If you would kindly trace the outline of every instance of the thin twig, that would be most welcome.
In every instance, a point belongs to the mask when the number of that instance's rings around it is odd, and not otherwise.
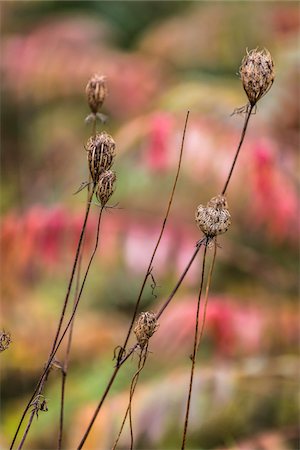
[[[90,210],[91,200],[95,190],[95,186],[91,191],[85,214],[85,216],[80,235],[75,256],[70,278],[63,306],[60,317],[58,326],[55,337],[53,341],[52,348],[46,364],[46,368],[43,372],[32,395],[25,408],[22,415],[10,446],[10,450],[12,450],[17,437],[27,412],[34,398],[39,390],[41,385],[43,385],[47,378],[48,371],[52,361],[53,357],[53,352],[57,343],[58,338],[61,330],[69,298],[74,277],[78,262],[83,239]]]
[[[133,430],[132,425],[131,408],[132,400],[137,384],[140,373],[143,368],[144,368],[146,361],[148,349],[148,343],[145,348],[141,351],[141,353],[139,357],[138,370],[133,376],[130,388],[130,392],[129,403],[122,422],[118,435],[114,444],[111,450],[115,450],[117,446],[123,430],[128,415],[129,413],[130,421],[130,425],[131,447],[132,450],[133,446]]]
[[[206,261],[207,249],[208,240],[207,239],[204,250],[202,267],[201,278],[197,306],[195,332],[193,350],[192,359],[192,364],[190,376],[189,390],[188,395],[186,410],[185,421],[183,435],[181,450],[185,450],[185,444],[188,426],[190,406],[192,389],[194,373],[195,364],[196,360],[196,355],[198,339],[199,315],[201,298],[204,280],[205,266]]]
[[[71,348],[73,332],[74,324],[74,319],[73,319],[70,327],[69,332],[65,358],[61,368],[62,381],[61,388],[60,413],[59,431],[58,444],[58,450],[61,450],[62,446],[63,431],[64,423],[64,415],[65,393],[66,381],[67,377],[69,360]],[[75,293],[74,295],[73,310],[76,303],[76,299],[78,298],[79,287],[81,271],[81,266],[83,254],[85,239],[84,239],[78,265],[76,282]]]
[[[222,195],[225,195],[227,188],[233,172],[239,153],[243,143],[246,132],[250,117],[252,113],[253,107],[253,105],[250,105],[246,114],[245,120],[240,139],[232,165],[225,183],[224,187],[222,191]]]
[[[181,167],[182,158],[184,146],[186,132],[189,116],[190,111],[187,111],[184,127],[181,144],[179,159],[176,174],[171,193],[168,205],[160,233],[149,263],[137,300],[130,325],[123,345],[120,349],[118,357],[118,361],[120,361],[126,349],[130,335],[132,331],[138,310],[141,300],[144,289],[148,278],[151,273],[152,269],[152,264],[163,235],[164,231],[170,211],[173,200],[176,187]]]
[[[76,450],[81,450],[88,436],[102,406],[107,396],[122,365],[127,361],[131,354],[135,351],[139,344],[136,344],[116,365],[104,391],[97,407],[93,414],[92,418]],[[156,316],[157,320],[162,314],[173,298],[184,279],[188,271],[206,238],[203,240],[199,241],[196,246],[196,249],[193,254],[187,266],[176,285],[172,292]]]
[[[205,324],[206,320],[206,314],[207,310],[208,298],[210,288],[212,279],[212,276],[216,259],[217,246],[216,237],[214,240],[214,251],[211,263],[209,270],[207,279],[205,295],[204,304],[204,308],[202,321],[199,338],[196,351],[198,352],[199,348],[202,338]]]
[[[53,359],[65,336],[71,325],[77,310],[78,306],[85,284],[89,271],[91,265],[97,249],[99,240],[99,232],[102,215],[104,208],[105,207],[101,207],[99,214],[97,229],[97,234],[96,239],[95,246],[89,261],[82,283],[79,293],[70,318],[57,344],[49,358],[49,362],[47,363],[46,367],[42,376],[46,377],[50,367]],[[44,383],[46,378],[45,377],[43,382],[35,392],[41,393]]]
[[[59,430],[58,443],[58,450],[61,450],[62,446],[63,431],[64,423],[64,414],[65,392],[66,382],[68,371],[68,367],[71,349],[75,315],[70,326],[65,358],[61,370],[62,380],[61,389],[60,412]],[[76,284],[75,289],[73,305],[73,311],[78,297],[80,279],[81,273],[81,267],[84,249],[86,235],[84,234],[77,270]],[[89,202],[90,190],[92,182],[91,175],[89,172],[88,190],[87,197],[87,203]],[[92,125],[92,135],[95,136],[96,134],[96,117]]]

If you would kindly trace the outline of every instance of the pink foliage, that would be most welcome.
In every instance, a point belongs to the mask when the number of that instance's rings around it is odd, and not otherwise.
[[[253,147],[252,154],[252,187],[255,200],[252,204],[253,209],[252,213],[255,217],[255,221],[258,226],[265,226],[272,237],[282,241],[285,239],[296,240],[297,238],[299,219],[299,204],[295,188],[289,176],[279,166],[277,161],[274,147],[267,142],[259,142]]]
[[[208,304],[203,338],[213,343],[214,347],[219,355],[235,357],[239,354],[250,355],[270,351],[271,340],[270,335],[277,335],[279,329],[281,334],[280,343],[287,346],[296,345],[299,326],[294,319],[294,312],[287,307],[275,308],[261,307],[256,304],[246,305],[228,297],[210,297]],[[183,299],[168,308],[168,314],[163,314],[160,320],[160,333],[152,338],[153,346],[168,357],[179,357],[184,353],[191,351],[195,324],[196,306],[196,294],[195,297]],[[203,304],[199,322],[202,323],[203,315]],[[284,313],[285,320],[277,320]]]
[[[148,167],[152,170],[156,171],[157,170],[162,171],[168,169],[170,166],[170,158],[172,151],[170,147],[170,141],[171,135],[173,131],[173,121],[172,116],[167,114],[158,113],[152,117],[150,124],[150,128],[148,141],[146,144],[146,155],[145,162]]]

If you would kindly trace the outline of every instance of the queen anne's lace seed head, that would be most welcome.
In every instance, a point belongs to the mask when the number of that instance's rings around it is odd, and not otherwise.
[[[86,148],[88,159],[90,173],[93,181],[97,184],[101,175],[104,171],[109,170],[112,166],[115,155],[115,142],[111,136],[105,132],[95,134],[97,135],[90,137],[87,143]]]
[[[7,349],[9,346],[11,342],[11,338],[10,333],[7,332],[3,330],[0,333],[0,352],[1,352]]]
[[[260,98],[268,92],[273,83],[275,74],[274,71],[274,64],[271,55],[268,50],[265,49],[261,51],[254,49],[247,53],[243,60],[239,71],[244,89],[248,97],[251,106],[254,106]]]
[[[95,74],[89,81],[86,87],[86,91],[87,99],[89,105],[92,113],[96,114],[101,107],[107,95],[107,91],[106,78],[97,74]]]
[[[195,214],[195,219],[198,226],[204,234],[208,237],[213,237],[226,232],[231,224],[231,217],[228,208],[227,202],[225,196],[219,195],[213,198],[207,203],[207,207],[201,204],[197,207]]]
[[[101,206],[105,206],[115,189],[115,186],[116,176],[115,172],[114,172],[110,170],[103,172],[100,177],[97,185],[96,196],[101,205]]]
[[[134,333],[135,333],[138,344],[143,349],[148,342],[150,338],[157,330],[159,325],[157,321],[156,314],[152,312],[142,312],[139,316],[137,323],[134,329]]]

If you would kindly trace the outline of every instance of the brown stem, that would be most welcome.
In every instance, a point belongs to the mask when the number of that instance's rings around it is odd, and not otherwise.
[[[74,320],[73,320],[70,327],[65,358],[61,372],[62,376],[61,392],[60,413],[59,431],[58,444],[58,450],[61,450],[62,444],[63,431],[64,421],[64,414],[65,392],[66,380],[68,371],[68,367],[72,341],[74,324]],[[85,241],[85,235],[84,235],[81,252],[80,253],[78,265],[75,291],[73,305],[73,311],[75,306],[78,295],[79,287],[81,272],[81,267],[84,247]],[[88,189],[87,198],[87,203],[88,205],[90,195],[91,185],[91,174],[89,173]],[[92,135],[95,136],[96,134],[96,116],[92,126]]]
[[[201,280],[199,291],[197,306],[196,319],[195,332],[193,349],[192,360],[192,364],[190,376],[189,390],[186,409],[185,421],[183,435],[181,450],[185,450],[185,445],[188,426],[190,406],[192,389],[194,373],[195,364],[196,360],[196,355],[198,339],[199,315],[201,298],[204,280],[205,266],[207,251],[207,240],[206,242],[203,257]]]
[[[131,412],[131,408],[132,400],[137,384],[139,376],[141,371],[144,367],[145,366],[148,348],[148,343],[147,346],[142,350],[139,358],[138,369],[136,373],[134,375],[131,382],[130,391],[129,403],[122,422],[118,435],[114,444],[112,448],[112,450],[116,450],[117,446],[123,430],[128,415],[129,413],[130,420],[130,424],[131,446],[131,450],[133,447],[133,432]]]
[[[199,347],[202,339],[204,328],[206,320],[206,316],[208,300],[208,296],[210,288],[212,277],[213,272],[216,258],[217,246],[216,237],[214,240],[214,252],[208,274],[206,288],[205,293],[204,306],[203,317],[200,332],[199,338],[196,351],[198,352]]]
[[[222,195],[225,195],[227,188],[233,172],[239,153],[244,140],[249,120],[252,113],[253,107],[253,105],[250,105],[246,114],[245,120],[243,128],[241,135],[239,144],[237,148],[235,156],[230,170],[223,189],[222,191]]]
[[[96,252],[98,246],[99,236],[99,232],[102,214],[104,208],[101,207],[98,220],[97,231],[96,241],[94,249],[89,261],[83,280],[79,293],[70,318],[57,344],[49,358],[49,360],[43,373],[42,377],[42,381],[38,388],[37,388],[35,392],[42,392],[47,375],[53,359],[65,336],[68,330],[71,325],[77,310],[78,306],[85,284],[89,271],[91,265]]]
[[[46,381],[48,370],[51,364],[53,357],[53,352],[57,343],[58,338],[61,330],[64,317],[68,302],[75,273],[78,262],[80,252],[83,238],[85,231],[88,218],[90,210],[91,202],[94,193],[95,187],[92,188],[86,210],[85,216],[80,235],[77,248],[75,257],[69,282],[62,310],[59,321],[59,323],[54,340],[52,346],[51,352],[47,362],[46,367],[41,376],[33,393],[24,410],[13,438],[10,448],[12,450],[13,447],[18,434],[27,412],[36,394],[39,390],[41,385]]]
[[[62,381],[61,388],[60,414],[59,430],[58,445],[58,450],[61,450],[62,446],[63,431],[64,423],[64,415],[65,393],[66,381],[67,377],[70,354],[71,349],[73,332],[74,324],[74,319],[73,319],[70,327],[65,357],[61,370]],[[78,297],[80,279],[81,273],[81,268],[85,238],[82,245],[82,250],[80,254],[78,265],[75,290],[73,306],[73,311]]]
[[[173,200],[176,187],[180,171],[183,151],[188,120],[190,111],[188,111],[186,115],[182,139],[180,152],[177,170],[171,193],[168,205],[160,233],[149,263],[138,297],[135,307],[130,325],[123,345],[120,349],[118,357],[118,361],[120,361],[126,349],[131,332],[133,328],[137,313],[145,286],[152,269],[152,264],[163,235]]]
[[[118,361],[114,370],[103,393],[99,403],[96,409],[93,414],[92,418],[77,448],[77,450],[83,449],[82,448],[97,417],[100,410],[106,398],[121,367],[135,350],[139,346],[136,344],[122,359]],[[182,282],[196,256],[199,251],[202,244],[207,241],[205,237],[204,240],[199,241],[197,244],[196,249],[191,258],[187,266],[176,285],[169,297],[157,315],[158,319],[162,314],[174,296]]]

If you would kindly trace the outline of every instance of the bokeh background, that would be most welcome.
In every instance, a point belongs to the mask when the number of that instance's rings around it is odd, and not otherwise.
[[[102,111],[110,118],[104,127],[117,142],[117,189],[111,201],[120,207],[106,212],[102,225],[100,246],[77,315],[67,388],[65,448],[76,448],[113,368],[113,349],[123,341],[132,311],[163,218],[177,164],[186,111],[191,110],[181,173],[170,219],[152,271],[157,285],[153,297],[150,280],[143,298],[141,310],[156,310],[172,289],[188,261],[201,234],[194,224],[194,209],[221,191],[231,163],[243,123],[243,117],[231,114],[234,109],[247,103],[237,72],[246,48],[267,47],[275,60],[276,80],[269,94],[259,102],[256,114],[251,117],[248,134],[227,195],[234,224],[221,239],[209,302],[204,338],[199,353],[192,403],[188,447],[193,449],[295,450],[298,446],[299,399],[298,318],[298,220],[299,80],[299,6],[298,2],[211,2],[169,1],[118,2],[13,1],[1,3],[1,125],[1,240],[2,310],[0,327],[11,333],[13,343],[1,356],[2,387],[1,398],[1,448],[7,448],[24,407],[37,380],[53,339],[84,214],[86,191],[72,195],[87,177],[85,143],[92,129],[83,122],[88,113],[84,89],[89,77],[95,73],[107,75],[109,95]],[[135,449],[176,449],[180,445],[187,390],[201,261],[198,257],[173,302],[162,317],[159,330],[151,341],[151,351],[134,398]],[[87,448],[105,450],[111,447],[128,402],[128,388],[137,364],[136,355],[122,370],[91,433]],[[26,445],[31,449],[56,449],[61,373],[52,371],[45,393],[50,411],[38,414]],[[85,265],[94,243],[98,206],[93,204],[87,234]],[[127,449],[129,436],[127,427],[119,447]]]

